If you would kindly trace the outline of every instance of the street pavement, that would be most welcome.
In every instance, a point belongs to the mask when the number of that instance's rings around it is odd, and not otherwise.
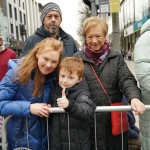
[[[129,61],[130,60],[125,59],[125,61],[127,64],[130,70],[133,74],[135,77],[136,78],[135,70],[134,61],[133,60]]]
[[[125,60],[126,64],[127,62],[128,67],[132,73],[135,77],[137,80],[136,76],[135,71],[134,61],[133,60],[129,61],[126,59]],[[136,121],[136,126],[139,127],[139,116],[137,115],[135,115]],[[134,113],[134,112],[133,111],[133,113]]]

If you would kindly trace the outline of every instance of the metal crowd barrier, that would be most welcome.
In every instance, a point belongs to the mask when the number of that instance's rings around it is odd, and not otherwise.
[[[96,106],[95,112],[104,112],[119,111],[132,111],[132,110],[131,106],[98,106],[97,108]],[[7,150],[8,145],[7,140],[7,134],[6,127],[8,120],[13,116],[11,115],[9,116],[7,116],[4,121],[2,127],[2,145],[1,143],[2,147],[2,150]],[[53,114],[54,113],[65,113],[64,109],[61,109],[57,107],[53,107],[51,109]],[[145,105],[145,109],[146,111],[150,110],[150,105]]]

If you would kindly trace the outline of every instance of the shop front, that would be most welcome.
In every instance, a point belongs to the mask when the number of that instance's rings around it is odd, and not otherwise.
[[[135,43],[137,41],[140,36],[140,33],[142,25],[149,19],[149,15],[146,16],[140,20],[134,23],[134,27],[135,39]]]
[[[123,39],[123,48],[125,53],[125,57],[127,57],[127,56],[129,49],[132,51],[133,51],[134,43],[134,29],[132,24],[131,26],[130,26],[124,30],[123,35],[122,33]]]

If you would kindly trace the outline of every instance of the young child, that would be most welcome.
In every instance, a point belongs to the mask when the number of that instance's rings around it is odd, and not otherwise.
[[[96,107],[95,103],[90,99],[90,94],[88,90],[88,86],[86,82],[85,78],[83,78],[84,64],[83,65],[82,59],[73,57],[66,57],[66,58],[62,60],[59,66],[59,85],[52,90],[50,94],[50,103],[52,107],[57,107],[62,108],[64,109],[66,113],[58,114],[52,114],[50,121],[51,126],[50,137],[50,149],[53,150],[89,150],[91,149],[90,132],[90,118],[94,111]]]

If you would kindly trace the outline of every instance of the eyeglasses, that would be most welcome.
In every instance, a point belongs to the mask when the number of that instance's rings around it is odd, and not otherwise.
[[[54,17],[57,21],[60,17],[59,15],[46,15],[45,18],[48,18],[46,19],[50,20]]]

